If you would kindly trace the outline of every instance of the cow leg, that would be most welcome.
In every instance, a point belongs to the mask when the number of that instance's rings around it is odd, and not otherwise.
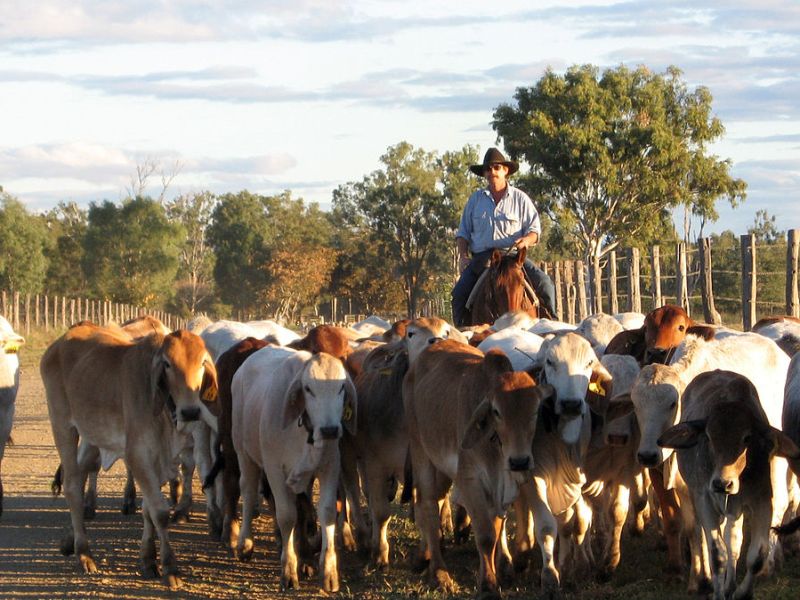
[[[352,505],[348,502],[347,493],[344,486],[344,482],[340,480],[337,486],[337,498],[335,504],[336,517],[335,521],[336,525],[336,530],[340,536],[340,542],[342,547],[346,550],[352,552],[356,550],[357,546],[353,531],[355,527],[352,523],[353,519],[352,515],[353,511]]]
[[[193,448],[187,447],[182,450],[180,454],[180,483],[175,489],[175,493],[177,501],[174,506],[172,520],[175,523],[187,523],[190,519],[191,507],[193,502],[192,487],[192,483],[195,467],[195,462],[193,452]]]
[[[176,559],[169,540],[169,533],[170,509],[169,504],[162,494],[160,478],[155,469],[159,461],[148,454],[156,444],[147,444],[147,440],[141,440],[140,443],[131,444],[133,451],[128,463],[132,473],[138,484],[142,494],[142,504],[143,522],[145,528],[152,527],[158,536],[161,561],[161,570],[166,584],[173,590],[180,588],[182,584]],[[142,557],[149,556],[150,549],[142,547]],[[147,576],[149,565],[143,562],[143,571]],[[143,534],[143,543],[145,538]]]
[[[516,529],[515,542],[514,565],[515,571],[520,572],[526,570],[530,561],[530,555],[533,550],[535,542],[534,537],[534,525],[531,515],[531,497],[533,493],[532,482],[527,482],[520,486],[520,493],[513,503],[516,517]]]
[[[657,495],[661,511],[663,527],[663,531],[667,544],[668,555],[667,568],[668,572],[680,574],[682,570],[682,558],[680,540],[680,532],[679,507],[674,490],[666,490],[663,481],[663,471],[661,467],[656,469],[650,469],[653,488]]]
[[[136,513],[136,490],[135,481],[130,469],[126,469],[127,475],[125,489],[124,487],[123,502],[121,508],[121,513],[125,515],[132,515]]]
[[[369,543],[369,528],[361,508],[361,487],[359,477],[357,456],[349,436],[345,436],[340,442],[341,468],[341,476],[346,498],[349,503],[355,531],[355,536],[357,549],[362,552],[367,550]],[[365,475],[365,483],[368,487],[369,475]],[[375,456],[372,460],[379,460]]]
[[[774,519],[769,501],[767,500],[754,507],[750,515],[749,529],[750,535],[749,544],[746,557],[746,566],[747,570],[744,578],[735,591],[733,596],[734,600],[741,600],[753,598],[754,582],[755,578],[765,565],[768,555],[770,526]]]
[[[480,559],[477,585],[480,596],[483,600],[490,598],[499,598],[497,574],[495,570],[495,555],[504,524],[505,519],[497,517],[492,518],[487,512],[476,506],[477,512],[472,512],[468,506],[467,510],[473,515],[473,528],[476,544]]]
[[[594,561],[589,534],[592,521],[593,512],[589,504],[583,496],[579,496],[575,505],[574,527],[573,532],[576,556],[579,560],[579,566],[585,573],[589,573],[593,567]]]
[[[606,579],[610,577],[619,565],[621,554],[620,547],[621,535],[628,513],[630,494],[630,489],[624,485],[620,484],[611,487],[610,505],[611,529],[608,539],[607,553],[604,558],[603,574]]]
[[[140,553],[141,568],[142,576],[147,579],[154,579],[159,577],[159,571],[157,563],[157,559],[155,541],[155,527],[151,519],[145,498],[142,503],[143,531],[141,542]]]
[[[319,488],[318,513],[322,535],[322,542],[319,567],[322,578],[322,588],[327,592],[337,592],[339,588],[338,567],[335,545],[337,495],[340,481],[340,459],[338,451],[338,447],[334,447],[328,460],[322,467],[319,473]]]
[[[366,464],[366,483],[369,500],[369,510],[372,529],[371,536],[371,561],[379,570],[389,565],[389,546],[387,532],[391,516],[388,496],[390,485],[389,479],[381,466],[371,462]]]
[[[730,598],[736,587],[736,566],[740,555],[742,543],[743,514],[735,516],[727,513],[723,531],[724,541],[728,550],[725,574],[725,579],[724,590],[726,598]]]
[[[77,457],[78,463],[81,473],[81,489],[85,490],[83,494],[84,520],[91,520],[95,518],[96,514],[97,490],[97,479],[100,468],[100,456],[99,449],[82,439],[79,444]]]
[[[688,583],[688,592],[693,593],[704,593],[709,591],[711,576],[709,569],[708,554],[701,528],[698,526],[694,503],[685,485],[681,485],[676,488],[676,492],[680,501],[680,516],[682,523],[682,532],[688,541],[690,550],[690,559]]]
[[[560,596],[559,586],[560,582],[559,574],[554,561],[554,549],[558,530],[557,523],[546,500],[547,488],[546,482],[542,478],[534,477],[533,492],[530,499],[530,504],[534,517],[535,537],[542,554],[542,560],[541,585],[543,594],[547,597],[556,597]]]
[[[204,423],[200,422],[195,424],[192,431],[193,445],[193,457],[199,472],[200,480],[204,482],[212,467],[213,463],[211,449],[211,439],[214,432]],[[206,500],[206,514],[210,535],[215,539],[220,539],[222,528],[222,515],[216,497],[216,484],[203,489]],[[188,484],[191,488],[191,478]]]
[[[223,440],[222,450],[224,459],[222,478],[224,494],[223,508],[224,510],[223,525],[221,537],[223,544],[227,544],[232,553],[236,547],[237,539],[239,534],[238,505],[240,494],[240,488],[239,484],[240,472],[238,456],[232,447],[228,447],[227,443]]]
[[[6,445],[10,439],[15,407],[14,402],[4,404],[0,404],[0,517],[2,516],[3,508],[3,495],[2,472],[2,462]]]
[[[721,517],[711,505],[705,491],[692,495],[697,515],[702,527],[708,548],[710,569],[714,592],[714,598],[722,600],[725,596],[723,588],[725,572],[725,568],[727,561],[727,547],[723,538],[720,533]]]
[[[650,516],[650,509],[648,501],[648,496],[649,478],[646,471],[642,470],[634,476],[633,485],[631,491],[631,502],[634,512],[635,519],[633,528],[630,533],[637,536],[642,535]]]
[[[241,491],[242,501],[242,525],[239,533],[236,551],[239,560],[246,561],[252,558],[254,543],[252,537],[252,522],[255,510],[257,506],[261,469],[250,457],[243,453],[239,458],[240,471],[241,471],[239,487]],[[281,527],[281,536],[284,531]],[[283,480],[277,479],[281,484]],[[285,545],[285,538],[282,543]],[[292,505],[294,511],[294,501]]]
[[[282,590],[298,589],[299,585],[298,576],[298,561],[294,546],[295,542],[295,532],[297,524],[297,512],[295,494],[288,489],[284,482],[285,476],[280,466],[270,465],[266,473],[273,496],[275,516],[275,520],[280,533],[281,545],[281,578],[280,582]],[[240,481],[243,503],[243,519],[240,539],[249,527],[247,508],[248,486],[245,482],[245,474],[251,467],[246,465],[248,459],[244,456],[240,463],[242,474]]]
[[[75,554],[83,571],[87,573],[97,573],[97,567],[90,553],[84,522],[82,472],[78,462],[78,434],[74,427],[65,428],[54,426],[53,431],[54,440],[59,453],[63,470],[63,492],[69,506],[72,528],[72,532],[62,541],[61,548],[62,553],[66,555]]]
[[[508,546],[507,525],[507,518],[504,518],[503,521],[498,547],[495,553],[495,571],[497,575],[500,586],[503,587],[510,585],[513,581],[515,572],[513,560]]]

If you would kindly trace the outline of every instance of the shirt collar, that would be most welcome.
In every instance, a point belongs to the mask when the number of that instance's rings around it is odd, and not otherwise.
[[[505,192],[498,203],[507,198],[510,194],[511,189],[511,185],[507,184]],[[494,202],[491,192],[487,187],[482,190],[488,199]]]

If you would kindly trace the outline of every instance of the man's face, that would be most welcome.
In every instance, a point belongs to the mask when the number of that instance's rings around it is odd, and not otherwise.
[[[491,190],[501,190],[505,188],[506,184],[506,178],[508,174],[508,167],[501,164],[491,164],[484,172],[484,174]]]

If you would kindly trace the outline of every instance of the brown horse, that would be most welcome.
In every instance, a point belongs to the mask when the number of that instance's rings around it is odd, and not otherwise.
[[[492,323],[500,316],[510,311],[525,310],[534,317],[538,317],[538,300],[525,277],[524,264],[527,249],[522,248],[516,255],[503,254],[498,248],[493,251],[487,270],[478,281],[467,303],[468,313],[467,323],[473,325]]]

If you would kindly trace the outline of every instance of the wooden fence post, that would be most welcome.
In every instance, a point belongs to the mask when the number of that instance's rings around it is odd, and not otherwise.
[[[26,336],[30,336],[31,327],[32,323],[31,314],[31,295],[28,293],[25,298],[25,326]]]
[[[574,261],[568,261],[570,260],[564,262],[564,281],[565,293],[566,315],[566,321],[569,323],[575,323],[575,311],[576,291],[574,281]]]
[[[628,251],[628,266],[627,275],[628,279],[627,284],[628,295],[627,308],[628,311],[641,312],[642,308],[641,300],[640,281],[640,252],[638,248],[630,248]]]
[[[617,274],[616,251],[613,250],[608,253],[608,280],[609,302],[609,314],[616,314],[619,312],[617,288]]]
[[[556,297],[554,298],[556,313],[556,318],[562,322],[564,313],[563,306],[563,300],[561,283],[562,277],[562,261],[555,261],[554,266],[554,284]]]
[[[75,303],[75,299],[70,299],[70,325],[76,323],[75,317],[76,317]]]
[[[34,307],[35,315],[35,324],[37,328],[41,326],[40,313],[40,295],[36,293],[35,300],[35,309]]]
[[[592,308],[591,307],[592,313],[598,313],[602,312],[602,275],[599,256],[593,256],[590,274],[590,281],[592,289],[592,296],[591,300]]]
[[[756,301],[757,297],[756,284],[756,242],[754,234],[746,234],[740,236],[741,244],[742,266],[742,304],[743,326],[744,331],[750,331],[756,320]]]
[[[577,284],[578,304],[578,310],[579,312],[578,319],[582,320],[588,316],[587,303],[586,285],[585,281],[584,262],[579,260],[575,264]]]
[[[663,300],[661,288],[660,250],[660,246],[656,245],[651,248],[651,294],[653,302],[653,309],[661,307],[663,304]]]
[[[62,296],[61,299],[61,320],[62,328],[66,328],[67,326],[66,311],[66,297]]]
[[[16,291],[13,294],[13,328],[16,332],[20,330],[20,292]]]
[[[787,233],[787,248],[786,303],[786,314],[795,317],[800,317],[800,299],[798,295],[798,256],[800,249],[800,239],[799,230],[795,229],[790,229]]]
[[[677,246],[676,257],[676,286],[675,290],[676,296],[676,304],[686,310],[687,314],[690,314],[690,308],[688,298],[688,282],[687,267],[686,246],[685,242],[679,242]]]
[[[713,295],[712,272],[711,238],[699,238],[698,241],[701,271],[702,272],[701,285],[701,290],[704,318],[706,322],[718,325],[722,323],[721,317],[719,313],[715,308],[715,304]]]

